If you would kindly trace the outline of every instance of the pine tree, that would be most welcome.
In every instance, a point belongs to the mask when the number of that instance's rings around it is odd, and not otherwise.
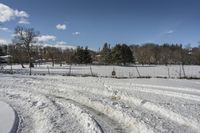
[[[87,64],[92,63],[92,60],[91,55],[88,49],[88,47],[85,47],[84,52],[84,63]]]
[[[118,44],[112,49],[112,62],[118,64],[118,65],[122,63],[122,55],[121,46],[122,45]]]
[[[83,47],[78,47],[73,57],[73,61],[74,63],[83,64],[87,64],[92,63],[92,60],[91,55],[88,49],[88,47],[84,47],[86,48],[84,50]]]
[[[112,60],[111,52],[110,45],[107,43],[105,43],[102,50],[100,54],[101,54],[101,61],[106,64],[110,64]]]
[[[122,57],[122,62],[125,66],[127,62],[128,63],[134,63],[135,61],[133,56],[132,53],[131,49],[129,48],[130,47],[125,44],[124,43],[121,47]]]
[[[83,47],[78,47],[77,50],[76,55],[77,53],[77,63],[79,64],[83,64],[84,62],[84,52]]]
[[[129,47],[130,46],[128,46],[125,44],[122,45],[118,44],[112,49],[112,61],[117,64],[121,64],[126,65],[128,63],[133,63],[135,62],[132,52]]]

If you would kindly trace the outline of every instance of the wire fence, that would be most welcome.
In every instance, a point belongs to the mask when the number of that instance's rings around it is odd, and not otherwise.
[[[116,66],[96,65],[68,65],[66,64],[61,66],[56,64],[53,68],[50,64],[44,64],[42,65],[35,65],[35,66],[32,70],[32,75],[52,75],[73,76],[86,76],[105,77],[126,78],[191,78],[200,79],[200,66],[196,65],[166,65],[168,66],[162,65],[143,65],[123,66]],[[1,73],[22,74],[29,74],[29,69],[27,65],[26,68],[23,68],[19,65],[12,65],[14,66],[6,65],[8,66],[1,67],[0,71]]]

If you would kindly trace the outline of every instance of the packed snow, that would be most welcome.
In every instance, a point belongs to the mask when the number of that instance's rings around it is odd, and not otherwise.
[[[82,133],[132,133],[196,133],[200,132],[200,80],[173,79],[160,79],[156,78],[146,79],[123,79],[94,77],[85,77],[50,75],[42,76],[36,75],[32,76],[17,74],[12,75],[4,74],[0,74],[0,100],[7,102],[16,110],[19,118],[18,132],[23,133],[59,132]]]
[[[7,133],[11,132],[12,133],[17,131],[18,124],[17,120],[18,121],[17,115],[16,114],[14,110],[6,103],[2,101],[0,101],[0,132],[3,133]]]

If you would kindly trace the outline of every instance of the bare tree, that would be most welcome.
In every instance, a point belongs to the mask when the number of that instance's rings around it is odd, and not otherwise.
[[[200,65],[200,44],[199,47],[193,48],[193,52],[191,53],[193,53],[193,57],[194,63],[192,64],[195,64]]]
[[[26,68],[24,66],[25,61],[26,63],[28,59],[27,58],[28,56],[26,51],[24,47],[21,46],[21,44],[17,44],[13,45],[14,49],[13,47],[14,51],[13,49],[12,53],[9,54],[12,56],[14,62],[17,63],[21,64],[22,68]]]
[[[36,42],[36,39],[35,38],[40,34],[37,32],[32,28],[27,28],[18,26],[18,27],[15,28],[15,37],[14,41],[19,44],[23,47],[24,47],[27,53],[29,62],[29,69],[30,67],[29,75],[31,75],[32,59],[32,49],[31,51],[32,44]]]
[[[56,54],[57,48],[55,47],[51,47],[47,46],[49,47],[45,47],[46,55],[44,56],[48,59],[46,60],[51,59],[52,63],[52,66],[53,68],[56,60]]]

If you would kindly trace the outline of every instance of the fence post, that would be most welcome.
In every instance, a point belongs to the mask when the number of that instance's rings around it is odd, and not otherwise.
[[[12,62],[11,65],[11,73],[13,74]]]
[[[50,75],[49,65],[48,67],[47,65],[48,73]]]
[[[136,65],[136,70],[139,76],[140,77],[141,77],[140,73]]]
[[[90,66],[90,71],[92,76],[95,76],[93,74],[91,64]]]
[[[131,73],[129,71],[129,78],[131,78]]]
[[[179,76],[181,79],[181,74],[182,76],[181,71],[181,66],[180,64]]]
[[[69,76],[71,76],[71,70],[72,64],[70,64],[69,72]]]
[[[183,64],[181,65],[182,67],[184,78],[186,78],[185,69],[184,70],[184,65]]]
[[[170,71],[168,66],[167,65],[168,74],[168,78],[170,78]]]

